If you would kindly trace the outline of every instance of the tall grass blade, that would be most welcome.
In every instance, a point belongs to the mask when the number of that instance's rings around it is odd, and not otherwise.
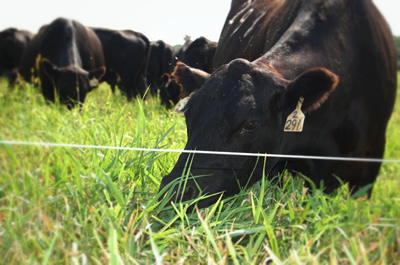
[[[54,235],[46,252],[45,251],[45,255],[42,263],[43,265],[52,264],[50,263],[49,262],[49,261],[54,249],[57,237],[58,237],[57,233],[54,233]]]
[[[107,173],[100,169],[100,170],[103,175],[110,190],[112,195],[114,196],[117,202],[121,207],[125,207],[126,203],[124,198],[122,194],[110,178]]]

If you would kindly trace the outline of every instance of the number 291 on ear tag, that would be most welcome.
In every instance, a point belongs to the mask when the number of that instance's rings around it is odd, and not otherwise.
[[[305,118],[305,116],[301,109],[304,99],[301,97],[298,102],[296,108],[287,118],[285,123],[284,132],[302,132]]]

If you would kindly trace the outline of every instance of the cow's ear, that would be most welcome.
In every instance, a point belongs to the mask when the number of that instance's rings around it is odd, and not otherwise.
[[[41,62],[41,66],[45,74],[51,78],[57,78],[59,73],[59,70],[56,65],[54,65],[51,61],[46,58],[42,58],[40,62]]]
[[[173,111],[174,113],[183,114],[184,114],[184,113],[186,109],[187,104],[191,97],[191,95],[188,96],[180,100],[175,107]]]
[[[294,80],[289,83],[283,97],[283,105],[286,107],[291,108],[297,104],[298,100],[302,97],[304,100],[302,108],[305,113],[310,112],[316,110],[327,100],[329,96],[335,89],[339,82],[339,77],[327,69],[325,68],[311,68],[300,75]]]
[[[190,67],[185,64],[181,62],[178,62],[172,74],[174,81],[179,85],[181,89],[180,98],[184,98],[188,96],[193,92],[201,87],[208,78],[209,78],[210,74],[201,70]]]
[[[102,66],[98,68],[90,71],[88,76],[89,80],[90,87],[94,88],[98,86],[99,84],[99,82],[104,75],[106,71],[106,68],[103,66]]]

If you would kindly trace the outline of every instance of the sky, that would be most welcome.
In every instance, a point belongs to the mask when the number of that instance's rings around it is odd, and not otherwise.
[[[104,27],[112,29],[129,29],[143,33],[152,41],[163,40],[170,45],[183,44],[185,35],[189,35],[193,39],[202,36],[217,42],[230,7],[231,0],[140,0],[70,0],[18,0],[4,2],[0,19],[0,30],[10,27],[29,30],[34,33],[43,25],[49,23],[59,16],[77,20],[86,26],[97,27]],[[400,0],[373,0],[386,18],[394,34],[400,36]]]

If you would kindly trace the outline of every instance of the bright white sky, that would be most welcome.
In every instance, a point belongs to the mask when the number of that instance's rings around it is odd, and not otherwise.
[[[183,43],[185,34],[190,35],[193,39],[202,36],[217,42],[230,6],[231,0],[140,0],[64,0],[11,0],[3,4],[0,20],[0,30],[10,27],[16,27],[20,29],[26,29],[36,33],[41,26],[49,23],[59,16],[78,20],[86,26],[103,27],[114,29],[130,29],[141,32],[151,40],[161,39],[172,45]],[[400,36],[400,0],[373,0],[384,15],[391,27],[394,34]]]

